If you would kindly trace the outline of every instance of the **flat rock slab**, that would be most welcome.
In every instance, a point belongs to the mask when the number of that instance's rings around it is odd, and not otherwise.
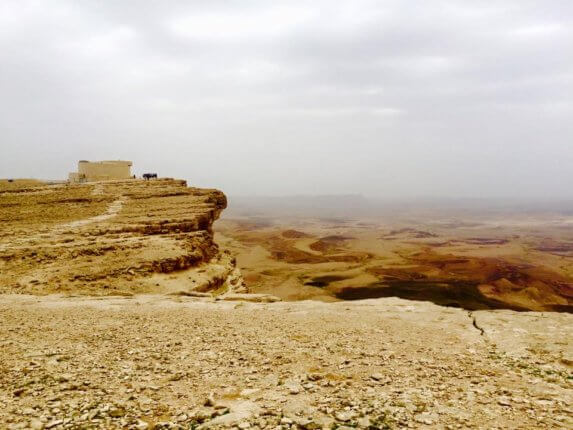
[[[246,294],[227,294],[223,296],[218,297],[218,299],[226,301],[242,301],[258,303],[271,303],[281,301],[279,297],[267,294],[250,294],[244,293]]]

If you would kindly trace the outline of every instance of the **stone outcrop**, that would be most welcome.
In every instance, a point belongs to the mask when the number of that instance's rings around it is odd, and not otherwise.
[[[213,239],[213,224],[227,204],[225,195],[218,190],[187,187],[183,180],[163,179],[154,181],[114,181],[80,185],[63,185],[41,186],[0,193],[0,291],[41,294],[57,292],[67,292],[94,294],[122,294],[142,292],[181,292],[190,291],[223,293],[227,291],[244,292],[243,282],[232,255],[221,251]]]

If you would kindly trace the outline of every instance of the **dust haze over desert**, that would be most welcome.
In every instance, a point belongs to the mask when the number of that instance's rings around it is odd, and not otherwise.
[[[101,2],[5,0],[0,7],[0,429],[361,429],[569,428],[573,426],[573,58],[573,3],[555,0],[451,1],[243,1]]]

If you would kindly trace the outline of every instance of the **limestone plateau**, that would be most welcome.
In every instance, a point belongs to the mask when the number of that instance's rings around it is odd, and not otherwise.
[[[147,292],[176,293],[194,293],[244,291],[242,280],[229,253],[221,252],[213,239],[213,224],[227,204],[225,195],[218,190],[189,188],[183,180],[164,179],[153,181],[134,180],[102,182],[78,185],[60,185],[14,188],[0,193],[0,290],[4,293],[24,293],[39,294],[72,292],[94,295],[127,294]]]
[[[222,244],[240,253],[253,287],[248,292],[232,253],[215,242],[213,225],[228,203],[221,191],[186,187],[185,181],[162,179],[146,181],[133,180],[50,186],[32,181],[0,184],[0,429],[242,429],[468,429],[534,429],[573,428],[573,314],[562,312],[518,312],[511,310],[469,310],[392,297],[327,303],[316,300],[280,301],[273,293],[288,299],[294,286],[323,291],[331,284],[378,276],[410,276],[404,272],[383,272],[383,259],[373,262],[374,273],[359,272],[372,257],[349,247],[351,236],[327,234],[322,227],[316,232],[250,230],[229,228],[217,232]],[[343,267],[346,276],[334,275],[335,264]],[[415,233],[417,241],[436,239],[432,236]],[[287,281],[273,288],[273,276],[279,281],[289,273]],[[366,241],[375,251],[378,238]]]

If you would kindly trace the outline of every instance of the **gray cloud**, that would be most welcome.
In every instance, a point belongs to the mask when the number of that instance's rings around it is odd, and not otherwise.
[[[6,0],[0,4],[0,121],[1,137],[0,177],[34,176],[48,178],[64,177],[78,159],[133,159],[137,172],[148,171],[187,179],[195,185],[219,187],[230,194],[357,193],[380,196],[532,196],[572,198],[573,170],[573,5],[566,0],[444,1],[246,1],[114,2]]]

